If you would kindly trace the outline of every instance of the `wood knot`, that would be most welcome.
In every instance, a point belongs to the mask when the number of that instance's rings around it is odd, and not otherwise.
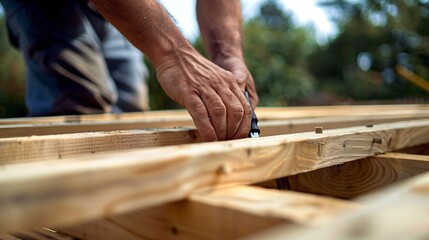
[[[225,163],[223,164],[219,167],[219,173],[227,175],[231,174],[233,171],[232,167],[228,164]]]

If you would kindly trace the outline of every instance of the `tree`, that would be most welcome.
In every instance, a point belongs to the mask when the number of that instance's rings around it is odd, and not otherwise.
[[[245,45],[245,55],[247,64],[254,78],[260,99],[260,106],[284,106],[292,103],[306,96],[310,95],[313,91],[314,79],[311,73],[307,70],[306,61],[307,55],[311,52],[315,45],[315,39],[311,29],[308,27],[297,27],[292,20],[291,14],[283,12],[277,2],[278,1],[270,0],[261,5],[260,12],[257,16],[246,23],[244,27]]]
[[[424,39],[429,32],[428,22],[429,12],[428,6],[418,1],[396,1],[374,0],[359,1],[343,0],[327,0],[319,3],[333,14],[333,19],[341,32],[325,46],[319,47],[309,58],[310,69],[313,74],[318,77],[318,88],[356,100],[409,98],[418,97],[428,97],[427,93],[421,89],[395,75],[395,66],[399,63],[415,71],[428,80],[427,64],[423,61],[427,58],[427,43]]]
[[[25,67],[20,53],[9,44],[6,27],[0,27],[0,117],[21,117],[26,115],[26,108],[24,103],[25,87]],[[0,25],[5,26],[5,21],[4,17],[0,16]]]

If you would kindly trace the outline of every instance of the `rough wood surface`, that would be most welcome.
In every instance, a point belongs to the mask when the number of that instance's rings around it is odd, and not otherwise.
[[[258,235],[255,235],[246,239],[259,239],[263,240],[268,239],[272,240],[283,239],[312,240],[316,239],[320,240],[341,239],[347,240],[364,239],[372,240],[387,239],[401,239],[414,240],[429,239],[429,173],[415,177],[403,183],[387,189],[383,191],[379,191],[364,198],[358,201],[368,206],[366,209],[360,210],[334,219],[329,225],[316,229],[298,229],[292,232],[288,225],[282,226]]]
[[[231,184],[253,183],[309,171],[358,159],[384,152],[429,142],[429,120],[413,121],[378,125],[371,128],[362,127],[328,130],[321,134],[307,133],[275,136],[256,139],[246,139],[231,141],[151,148],[103,155],[88,161],[80,161],[77,165],[73,160],[55,162],[49,165],[32,163],[30,168],[25,164],[0,167],[0,233],[41,224],[46,226],[66,224],[102,216],[110,216],[144,207],[157,205],[181,199],[196,191]],[[373,138],[382,139],[382,143],[374,143]]]
[[[171,203],[161,206],[112,217],[60,230],[81,239],[102,240],[154,239],[235,239],[252,234],[282,223],[295,224],[310,226],[319,225],[327,222],[336,215],[345,211],[358,209],[359,205],[353,203],[330,198],[288,191],[269,190],[256,187],[242,186],[235,186],[191,195],[188,200]]]
[[[342,198],[354,198],[389,185],[395,182],[400,181],[425,172],[429,171],[429,156],[397,153],[387,153],[384,154],[346,163],[339,165],[321,169],[288,177],[288,185],[291,190],[325,195]]]
[[[177,145],[191,143],[196,143],[201,141],[198,131],[191,129],[181,128],[179,129],[160,129],[130,130],[103,132],[96,132],[39,136],[11,138],[0,139],[0,167],[5,165],[26,163],[31,162],[47,162],[52,161],[65,160],[78,157],[82,160],[90,159],[102,153],[144,148],[158,146]]]
[[[286,119],[310,117],[340,116],[359,115],[368,115],[374,113],[382,113],[398,115],[405,114],[412,114],[424,111],[429,110],[429,104],[404,104],[402,105],[351,105],[329,106],[316,106],[294,107],[257,107],[256,112],[260,120]],[[159,110],[157,111],[135,112],[131,113],[111,114],[76,115],[43,117],[19,118],[10,118],[0,119],[0,125],[48,123],[76,123],[104,121],[112,121],[114,122],[132,120],[140,120],[144,119],[164,122],[173,121],[191,121],[191,117],[186,110]]]
[[[293,133],[313,130],[316,124],[321,124],[326,128],[336,128],[363,125],[370,123],[382,123],[406,120],[425,119],[429,119],[429,105],[395,105],[391,106],[368,106],[314,107],[302,107],[302,109],[288,108],[263,108],[258,111],[262,134],[266,136],[277,134]],[[184,111],[166,111],[167,113],[150,112],[142,113],[142,118],[137,118],[138,114],[111,115],[117,117],[114,119],[105,119],[106,115],[94,115],[95,119],[91,119],[90,116],[70,116],[39,118],[30,118],[16,119],[10,122],[16,124],[8,124],[7,120],[4,120],[4,124],[0,124],[0,138],[29,136],[34,135],[43,135],[88,132],[138,129],[153,128],[178,127],[193,127],[194,125],[189,115]],[[55,118],[68,118],[68,121],[55,121]],[[80,120],[73,121],[73,117],[75,117]],[[270,123],[264,123],[264,121],[270,121]]]
[[[198,133],[195,129],[189,128],[181,128],[167,129],[124,130],[103,132],[95,132],[64,134],[41,136],[33,136],[9,138],[0,139],[0,166],[5,164],[43,161],[62,160],[72,158],[78,156],[83,159],[102,153],[122,150],[137,149],[148,147],[192,143],[196,143],[201,141]],[[385,116],[376,115],[368,116],[329,117],[292,120],[272,121],[261,122],[260,126],[263,136],[269,136],[290,133],[313,131],[315,126],[320,126],[327,129],[359,125],[363,126],[367,123],[375,124],[382,122],[390,122],[403,118],[396,116]]]

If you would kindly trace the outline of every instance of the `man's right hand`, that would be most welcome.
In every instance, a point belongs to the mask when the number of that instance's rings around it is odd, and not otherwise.
[[[174,100],[178,102],[188,110],[193,119],[195,124],[201,135],[202,139],[206,141],[227,140],[247,137],[250,129],[252,111],[245,97],[243,92],[239,86],[237,79],[235,79],[232,73],[221,68],[203,57],[191,47],[187,49],[182,49],[173,57],[161,64],[156,68],[158,80],[166,93]]]

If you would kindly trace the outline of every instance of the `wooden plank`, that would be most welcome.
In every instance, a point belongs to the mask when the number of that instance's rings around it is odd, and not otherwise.
[[[319,117],[336,116],[365,116],[381,114],[388,115],[394,115],[417,114],[420,112],[426,112],[429,108],[429,104],[414,104],[410,105],[358,105],[328,106],[317,106],[281,108],[258,108],[256,109],[259,120],[281,120],[297,118]]]
[[[40,162],[61,161],[78,157],[83,161],[93,158],[102,153],[119,151],[133,149],[138,149],[157,146],[177,145],[191,143],[196,143],[201,141],[199,133],[194,129],[179,128],[181,129],[155,129],[114,131],[106,132],[96,132],[39,136],[0,139],[0,166],[8,165],[18,163]]]
[[[369,115],[375,113],[379,114],[381,112],[388,114],[394,114],[398,115],[418,113],[424,111],[429,110],[429,104],[404,104],[400,105],[350,105],[328,106],[315,106],[293,107],[259,107],[256,109],[258,117],[262,120],[285,119],[312,117],[340,116],[359,115]],[[111,114],[76,115],[59,116],[22,118],[8,118],[0,119],[0,125],[32,124],[41,123],[77,123],[103,121],[114,121],[141,120],[141,119],[161,121],[182,121],[186,119],[191,120],[190,116],[186,110],[159,110],[157,111],[135,112],[131,113]]]
[[[397,153],[388,153],[327,168],[317,170],[288,177],[288,183],[289,189],[302,192],[319,194],[348,199],[357,197],[389,185],[395,182],[404,180],[416,175],[429,171],[429,156]]]
[[[191,119],[179,119],[175,118],[173,119],[133,120],[113,121],[115,122],[103,121],[73,123],[55,123],[8,125],[0,125],[0,138],[25,137],[36,135],[62,134],[73,133],[103,131],[111,131],[137,129],[178,127],[183,126],[193,126]],[[315,126],[320,126],[329,129],[355,126],[371,124],[375,124],[392,122],[408,120],[429,119],[429,111],[410,114],[398,114],[390,115],[385,113],[377,115],[377,114],[358,116],[324,117],[269,121],[260,121],[259,125],[263,136],[269,136],[281,134],[304,132],[313,130]]]
[[[323,127],[323,129],[329,129],[350,127],[357,126],[366,126],[370,127],[377,124],[410,120],[429,119],[429,112],[421,112],[413,114],[395,114],[391,115],[383,113],[384,114],[378,114],[355,116],[333,116],[327,117],[307,118],[284,120],[280,120],[260,121],[259,126],[261,130],[261,136],[268,136],[313,131],[315,127]]]
[[[235,186],[202,193],[194,194],[186,201],[176,202],[157,207],[117,216],[107,218],[65,229],[61,229],[61,231],[73,236],[83,239],[99,240],[144,239],[168,239],[172,238],[187,239],[237,239],[286,222],[291,225],[317,226],[327,222],[336,215],[345,211],[357,209],[359,205],[353,203],[330,198],[288,191],[269,190],[257,187],[243,186]]]
[[[347,162],[384,152],[429,142],[429,120],[412,121],[378,125],[371,128],[360,127],[345,129],[326,130],[323,134],[305,133],[221,142],[193,144],[178,146],[161,147],[107,154],[88,161],[58,161],[48,167],[44,164],[33,164],[27,168],[26,164],[6,166],[0,169],[0,233],[19,229],[25,227],[42,224],[46,226],[68,224],[102,216],[111,216],[142,208],[182,199],[199,190],[232,184],[252,183],[291,175]],[[374,143],[374,138],[381,139],[381,143]],[[57,215],[58,210],[63,214]]]
[[[134,120],[140,120],[145,119],[145,120],[168,121],[172,121],[176,119],[181,121],[186,119],[191,120],[190,116],[186,110],[159,110],[157,111],[134,112],[122,113],[91,114],[81,115],[70,115],[58,116],[36,117],[8,118],[0,119],[0,125],[11,125],[24,124],[63,123],[72,123],[93,122],[97,122],[99,121],[104,122],[109,121],[114,122]],[[417,106],[412,106],[411,104],[411,109]]]
[[[336,218],[329,224],[320,228],[311,229],[305,228],[299,228],[292,231],[288,225],[282,226],[248,238],[246,239],[268,239],[273,240],[288,239],[311,240],[316,239],[320,240],[337,239],[351,240],[358,239],[401,239],[414,240],[429,239],[429,172],[425,174],[415,177],[403,183],[382,191],[377,192],[358,201],[368,206],[365,210],[351,211],[350,214]]]
[[[198,133],[195,129],[185,128],[177,128],[173,129],[157,129],[135,130],[126,130],[102,132],[95,132],[41,136],[32,136],[0,139],[0,166],[12,163],[20,163],[40,161],[62,160],[79,156],[83,159],[91,158],[100,153],[157,146],[163,146],[177,144],[195,143],[201,141]],[[373,124],[383,122],[391,122],[402,118],[397,116],[389,117],[375,115],[371,116],[316,118],[292,120],[261,122],[260,126],[263,136],[268,136],[289,133],[293,133],[309,131],[313,131],[315,126],[320,126],[329,129],[341,127],[347,127],[355,125],[364,125],[370,122]]]
[[[143,120],[128,120],[112,122],[110,121],[82,122],[76,123],[77,122],[65,123],[49,123],[29,124],[7,125],[0,125],[0,138],[21,137],[36,135],[47,135],[58,134],[77,133],[86,132],[109,131],[141,129],[160,128],[169,128],[176,127],[193,126],[192,120],[185,118],[183,119],[174,119],[174,121],[153,119],[149,120],[141,119]]]

